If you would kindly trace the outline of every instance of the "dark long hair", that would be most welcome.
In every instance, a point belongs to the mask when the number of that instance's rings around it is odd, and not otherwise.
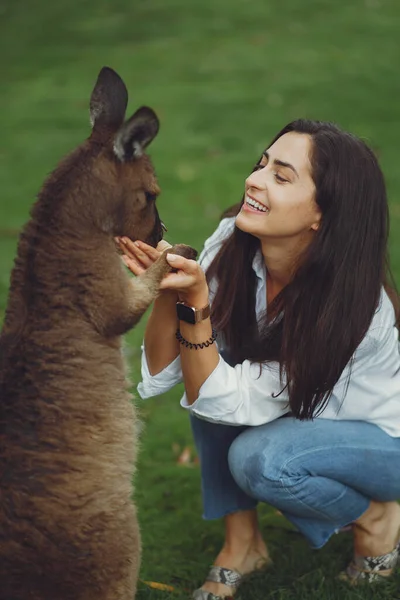
[[[366,333],[379,303],[382,286],[388,284],[387,248],[389,217],[384,178],[374,154],[363,141],[332,124],[301,119],[291,123],[281,130],[270,145],[289,131],[310,135],[312,143],[310,159],[316,192],[315,200],[322,214],[319,228],[301,260],[292,281],[281,291],[268,309],[273,314],[282,313],[283,317],[269,322],[266,315],[261,325],[257,325],[255,310],[255,275],[252,269],[253,257],[261,245],[257,238],[236,228],[223,245],[207,271],[207,278],[217,280],[218,286],[212,309],[213,324],[224,336],[233,361],[239,363],[246,359],[256,362],[279,361],[282,375],[286,374],[291,412],[300,419],[309,419],[318,415],[325,408],[334,387]],[[223,216],[237,214],[243,201]]]

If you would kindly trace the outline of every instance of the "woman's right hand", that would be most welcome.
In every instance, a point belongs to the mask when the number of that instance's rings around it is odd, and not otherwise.
[[[122,260],[132,273],[137,276],[142,274],[159,258],[164,250],[173,246],[164,240],[160,241],[156,248],[153,247],[141,241],[133,241],[126,237],[116,238],[115,240],[118,246],[123,253]]]

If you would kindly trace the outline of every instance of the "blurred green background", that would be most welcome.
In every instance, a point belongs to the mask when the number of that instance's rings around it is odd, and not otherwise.
[[[88,99],[101,66],[111,66],[122,76],[130,92],[128,116],[144,103],[154,108],[161,119],[161,131],[149,150],[155,164],[162,190],[158,208],[169,230],[168,241],[188,243],[200,249],[205,238],[215,229],[221,211],[241,198],[244,179],[263,148],[283,125],[300,116],[334,121],[365,139],[378,153],[386,177],[391,207],[391,260],[396,280],[400,280],[400,223],[399,114],[400,78],[398,74],[399,57],[400,5],[398,0],[229,0],[135,0],[129,1],[81,0],[1,0],[0,11],[1,96],[0,101],[0,321],[4,311],[17,236],[44,178],[64,155],[89,135]],[[175,599],[187,597],[187,590],[200,583],[222,540],[221,524],[202,522],[198,471],[186,414],[179,407],[180,387],[158,399],[139,403],[144,424],[136,485],[144,547],[142,579],[176,585]],[[393,598],[400,595],[400,578],[377,590],[351,591],[335,580],[335,574],[343,567],[351,552],[350,538],[338,535],[322,552],[312,552],[281,516],[263,506],[261,519],[275,565],[270,572],[256,577],[243,587],[238,598],[280,599]],[[139,354],[145,319],[128,337],[128,353],[134,382],[140,379]],[[139,598],[167,598],[170,594],[140,584]],[[178,458],[186,447],[190,461],[179,465]]]

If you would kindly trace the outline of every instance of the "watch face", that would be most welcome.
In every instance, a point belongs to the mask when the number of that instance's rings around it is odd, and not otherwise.
[[[193,308],[183,304],[177,303],[177,313],[178,319],[186,322],[191,324],[195,324],[196,323],[195,318],[195,311]]]

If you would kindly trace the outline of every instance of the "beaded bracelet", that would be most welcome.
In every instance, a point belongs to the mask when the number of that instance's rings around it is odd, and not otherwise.
[[[179,343],[190,349],[202,349],[208,347],[214,343],[217,337],[217,333],[215,329],[212,329],[212,334],[210,338],[206,341],[201,343],[192,343],[185,339],[178,328],[176,332],[175,336]]]

